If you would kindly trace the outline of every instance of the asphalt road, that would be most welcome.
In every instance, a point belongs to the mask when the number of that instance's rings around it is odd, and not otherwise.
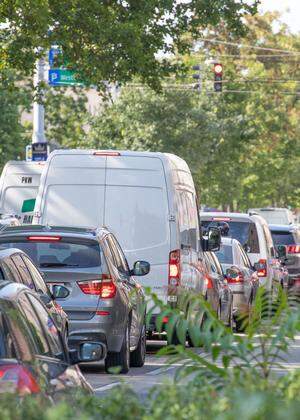
[[[122,383],[128,384],[142,397],[146,395],[153,385],[163,385],[167,379],[172,380],[179,365],[168,365],[167,361],[167,357],[157,355],[158,350],[167,344],[165,341],[147,341],[147,355],[145,364],[143,368],[131,368],[127,375],[114,375],[106,374],[104,368],[104,364],[95,364],[82,366],[82,370],[87,379],[95,391],[96,395],[100,395],[104,392],[108,392],[109,390]],[[300,336],[297,336],[295,342],[290,345],[289,353],[286,357],[286,362],[282,363],[283,369],[279,368],[273,369],[277,374],[282,375],[291,370],[300,368]],[[200,353],[201,349],[195,350]]]

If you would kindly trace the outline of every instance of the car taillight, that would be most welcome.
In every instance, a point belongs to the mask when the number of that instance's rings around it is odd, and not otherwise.
[[[96,156],[119,156],[121,155],[120,152],[110,151],[97,151],[93,152],[93,155]]]
[[[295,254],[300,253],[300,245],[288,245],[287,248],[287,253],[290,254]]]
[[[266,277],[267,275],[267,260],[265,259],[261,259],[258,261],[257,268],[257,273],[258,277]]]
[[[93,295],[97,295],[101,298],[106,299],[113,298],[116,294],[116,286],[112,279],[108,276],[106,275],[102,275],[102,278],[98,280],[78,281],[78,285],[84,294]]]
[[[36,393],[40,393],[40,387],[30,371],[23,366],[17,365],[11,365],[7,364],[9,365],[0,366],[0,383],[7,382],[15,385],[17,392],[22,395]]]
[[[205,279],[205,284],[208,290],[209,289],[213,289],[213,284],[211,278],[208,276],[206,276]]]
[[[56,242],[61,240],[62,238],[59,236],[28,236],[27,239],[28,241],[45,242]]]
[[[242,283],[244,280],[244,276],[242,272],[237,272],[235,276],[227,275],[226,279],[227,279],[228,284],[235,284]]]
[[[172,286],[179,286],[180,284],[180,278],[181,274],[180,265],[180,250],[175,250],[171,252],[170,251],[169,258],[169,285]]]

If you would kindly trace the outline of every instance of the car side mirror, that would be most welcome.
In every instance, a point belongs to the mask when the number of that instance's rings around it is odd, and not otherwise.
[[[147,275],[150,271],[150,265],[148,262],[144,261],[136,261],[134,264],[133,270],[131,270],[131,275],[136,276],[143,276]]]
[[[215,227],[210,227],[208,231],[207,247],[207,251],[211,251],[214,252],[219,251],[221,243],[221,232],[219,228]]]
[[[60,298],[64,298],[68,297],[70,293],[68,289],[62,285],[53,285],[52,288],[52,294],[54,298],[55,299]]]
[[[100,361],[107,356],[106,355],[107,350],[105,345],[101,343],[89,342],[81,343],[78,350],[74,349],[69,350],[69,353],[71,364],[84,363],[95,362]]]
[[[286,258],[287,253],[286,250],[286,246],[284,245],[277,245],[275,248],[277,252],[278,258],[282,258],[282,259]]]

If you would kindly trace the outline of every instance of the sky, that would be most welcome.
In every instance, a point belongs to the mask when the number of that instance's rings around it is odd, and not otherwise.
[[[269,11],[278,11],[283,12],[282,20],[290,27],[291,31],[295,33],[300,32],[300,0],[261,0],[260,10],[264,12]]]

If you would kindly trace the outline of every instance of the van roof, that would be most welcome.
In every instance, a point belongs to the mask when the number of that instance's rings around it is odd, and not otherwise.
[[[174,154],[168,153],[157,152],[139,151],[117,150],[109,149],[110,150],[96,149],[61,149],[53,151],[49,156],[48,161],[49,163],[53,157],[57,155],[89,155],[93,154],[101,156],[117,156],[118,152],[122,156],[150,157],[157,157],[163,160],[168,161],[177,168],[180,168],[189,171],[189,168],[185,160]]]

